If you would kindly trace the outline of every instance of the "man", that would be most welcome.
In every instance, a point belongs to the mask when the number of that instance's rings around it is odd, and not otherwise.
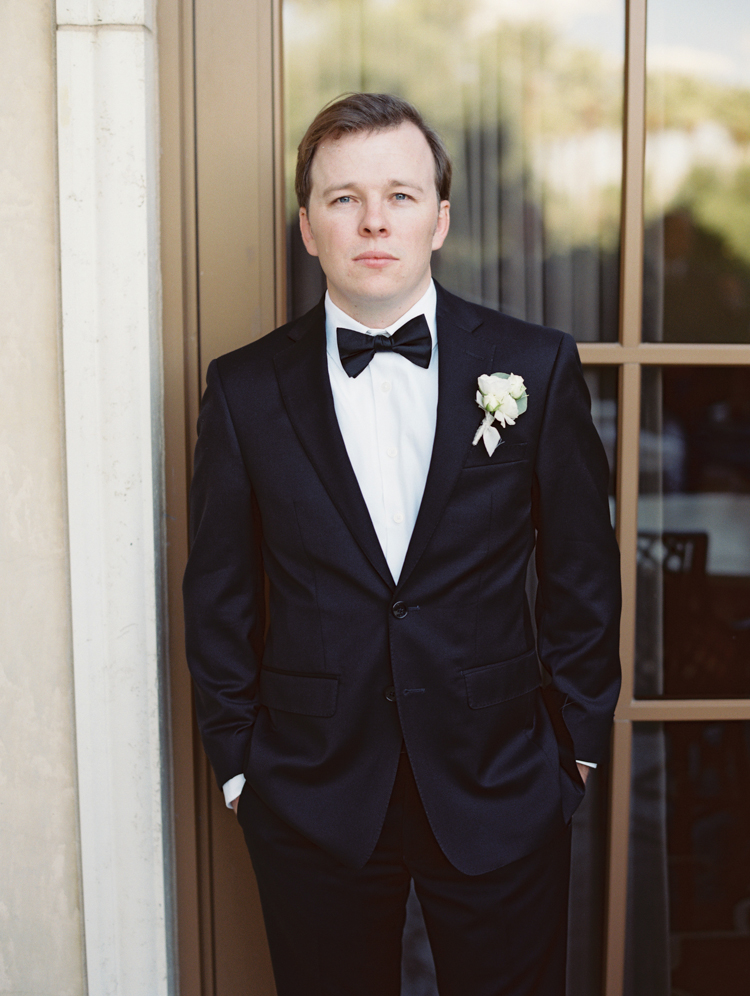
[[[352,94],[322,109],[300,144],[297,177],[302,238],[327,275],[327,297],[307,315],[210,364],[200,420],[192,496],[192,549],[185,580],[188,649],[202,737],[217,778],[243,827],[257,877],[279,996],[396,996],[399,991],[401,936],[411,879],[423,908],[441,996],[562,996],[564,985],[570,818],[583,793],[586,773],[605,753],[618,689],[619,560],[609,518],[606,459],[590,417],[588,397],[573,339],[462,301],[433,283],[429,260],[449,232],[450,163],[442,144],[411,105],[388,95]],[[539,582],[535,635],[525,592],[527,564],[535,548]],[[265,636],[265,574],[268,579],[269,624]]]

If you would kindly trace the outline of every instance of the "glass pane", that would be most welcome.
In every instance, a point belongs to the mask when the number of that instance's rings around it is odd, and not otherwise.
[[[750,723],[738,721],[633,723],[629,883],[625,985],[624,996],[745,996],[748,988],[750,948]]]
[[[750,342],[750,47],[750,3],[740,0],[648,0],[645,274],[644,278],[644,339],[651,341],[686,342]]]
[[[644,367],[642,376],[636,654],[636,696],[644,697],[664,696],[674,698],[750,696],[750,367]]]
[[[562,328],[584,341],[617,339],[618,314],[624,19],[623,0],[589,0],[585,3],[562,4],[554,0],[283,0],[290,315],[297,316],[316,302],[324,287],[318,263],[306,255],[297,231],[293,176],[296,148],[309,122],[324,103],[347,90],[391,91],[413,101],[444,138],[453,157],[452,228],[444,248],[435,256],[434,274],[450,291],[525,319]]]

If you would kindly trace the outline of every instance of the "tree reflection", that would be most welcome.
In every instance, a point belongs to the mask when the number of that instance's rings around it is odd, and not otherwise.
[[[750,342],[750,265],[732,252],[722,235],[701,225],[690,208],[681,205],[649,225],[645,236],[644,339],[672,342]]]

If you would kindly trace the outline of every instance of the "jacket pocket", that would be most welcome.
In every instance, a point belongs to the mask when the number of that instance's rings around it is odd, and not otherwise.
[[[526,442],[514,443],[502,443],[498,445],[491,458],[488,454],[482,440],[476,446],[470,445],[467,456],[463,465],[465,469],[476,467],[491,467],[499,464],[523,461],[527,459],[527,446]]]
[[[323,674],[307,674],[285,671],[269,667],[263,667],[260,672],[259,697],[262,704],[271,709],[302,715],[325,718],[333,716],[336,710],[339,679],[337,675]]]
[[[541,680],[536,651],[532,650],[524,655],[513,659],[461,671],[466,684],[468,704],[473,709],[479,709],[502,703],[533,691],[541,685]]]

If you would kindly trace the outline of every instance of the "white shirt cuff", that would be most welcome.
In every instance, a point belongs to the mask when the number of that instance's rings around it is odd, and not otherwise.
[[[585,766],[593,769],[597,769],[597,763],[590,762],[581,760],[577,760],[576,763],[581,764]]]
[[[245,774],[238,774],[226,782],[222,786],[227,808],[232,808],[231,803],[240,796],[246,782]]]

